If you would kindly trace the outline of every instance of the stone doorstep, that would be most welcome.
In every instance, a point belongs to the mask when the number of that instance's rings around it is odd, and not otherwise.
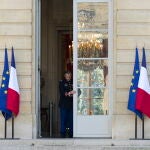
[[[67,138],[65,139],[32,139],[24,140],[26,139],[12,140],[0,140],[0,147],[3,146],[37,146],[57,146],[62,147],[60,146],[74,147],[78,146],[87,147],[95,146],[102,147],[149,147],[150,150],[150,140],[120,140],[102,139],[85,139],[81,138],[75,139],[76,138],[71,139],[67,139]]]
[[[0,150],[150,150],[150,141],[148,140],[112,140],[94,139],[48,139],[26,140],[20,139],[22,140],[0,140]]]

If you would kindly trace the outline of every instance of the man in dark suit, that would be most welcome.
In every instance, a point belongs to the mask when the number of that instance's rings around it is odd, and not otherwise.
[[[61,137],[66,137],[66,135],[69,137],[73,137],[73,95],[75,92],[73,91],[73,87],[72,76],[71,72],[68,71],[64,73],[64,79],[59,82],[60,98],[59,104],[60,110],[60,115],[61,123],[60,127]]]

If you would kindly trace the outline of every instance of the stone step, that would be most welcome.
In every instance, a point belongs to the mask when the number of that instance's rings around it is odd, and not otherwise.
[[[40,139],[36,140],[0,140],[0,150],[150,150],[150,141],[148,140],[110,140],[104,139],[106,140],[100,139]]]

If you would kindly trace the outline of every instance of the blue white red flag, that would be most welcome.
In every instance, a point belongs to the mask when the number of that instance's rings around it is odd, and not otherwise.
[[[16,70],[15,59],[14,54],[14,50],[12,47],[12,56],[11,61],[10,76],[8,88],[7,103],[7,109],[8,109],[16,116],[18,115],[19,111],[20,99],[20,95],[18,83]]]
[[[145,50],[143,47],[143,54],[142,63],[141,67],[139,80],[137,92],[136,99],[136,109],[138,110],[149,117],[150,117],[150,86],[148,78],[148,74],[146,66],[146,59]]]

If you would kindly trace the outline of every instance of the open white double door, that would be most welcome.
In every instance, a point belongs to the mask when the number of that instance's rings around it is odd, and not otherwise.
[[[111,138],[111,104],[110,97],[112,97],[111,93],[111,76],[112,72],[111,61],[111,48],[112,50],[111,41],[111,17],[111,4],[110,0],[74,0],[73,9],[74,9],[73,18],[74,21],[73,24],[73,76],[74,90],[77,92],[74,96],[74,137],[100,137]]]
[[[112,86],[111,78],[112,72],[111,59],[112,44],[111,40],[112,35],[111,10],[111,0],[73,0],[73,87],[76,92],[73,98],[74,99],[73,116],[73,129],[74,127],[73,136],[76,137],[100,137],[111,138],[111,102],[112,96],[111,92]],[[40,23],[40,16],[37,20],[37,24]],[[37,41],[37,47],[41,48]],[[39,6],[36,8],[40,10]],[[39,33],[40,28],[39,29],[37,33]]]

